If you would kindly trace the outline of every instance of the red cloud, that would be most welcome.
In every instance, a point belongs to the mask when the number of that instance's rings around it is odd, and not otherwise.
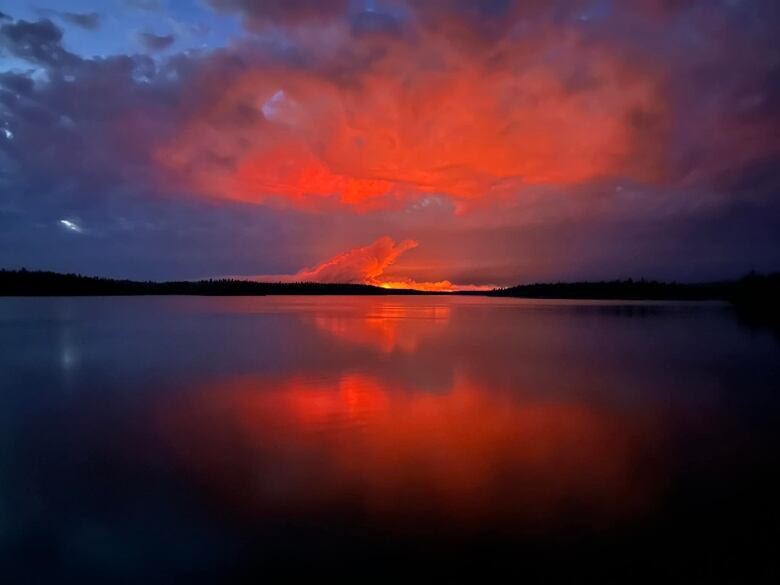
[[[384,236],[367,246],[355,248],[332,258],[312,268],[305,268],[293,275],[276,275],[258,276],[253,278],[260,281],[293,282],[345,283],[363,284],[395,289],[412,289],[430,291],[479,290],[493,288],[490,286],[458,285],[446,280],[434,282],[421,282],[405,277],[390,278],[383,276],[388,268],[405,252],[418,246],[418,242],[411,240],[405,240],[398,243],[388,236]]]
[[[406,251],[417,247],[418,243],[413,240],[405,240],[397,244],[391,237],[383,236],[368,246],[356,248],[341,254],[311,269],[303,269],[296,274],[296,280],[329,283],[347,283],[382,284],[379,279],[387,268],[394,263],[397,258]]]
[[[561,27],[530,38],[508,38],[483,47],[453,42],[450,33],[440,27],[418,29],[416,41],[405,36],[359,39],[339,36],[307,67],[269,62],[240,68],[239,73],[227,73],[230,63],[218,61],[197,90],[200,102],[177,137],[158,151],[158,159],[191,189],[213,196],[252,202],[278,202],[311,209],[333,201],[362,211],[391,206],[431,193],[447,195],[459,201],[473,200],[489,194],[514,192],[524,185],[577,185],[603,176],[626,176],[642,180],[658,176],[662,141],[667,122],[660,74],[606,47],[583,43],[574,32]]]

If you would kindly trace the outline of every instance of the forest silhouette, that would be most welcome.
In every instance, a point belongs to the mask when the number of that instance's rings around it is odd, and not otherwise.
[[[740,279],[701,283],[685,283],[630,279],[626,280],[542,283],[526,284],[486,291],[452,292],[436,292],[407,289],[389,289],[365,284],[298,282],[260,282],[236,279],[212,279],[193,281],[134,281],[21,269],[17,270],[0,270],[0,296],[98,296],[155,295],[250,296],[275,295],[456,295],[550,299],[632,300],[729,301],[749,318],[757,315],[776,320],[778,316],[777,300],[780,296],[780,272],[767,275],[752,273]]]

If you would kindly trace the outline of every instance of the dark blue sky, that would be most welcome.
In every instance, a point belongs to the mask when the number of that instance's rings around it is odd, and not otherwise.
[[[207,0],[190,2],[169,0],[5,0],[0,19],[0,265],[135,278],[193,278],[224,275],[290,275],[350,250],[329,273],[345,279],[380,278],[487,285],[546,279],[645,277],[685,280],[714,279],[780,269],[780,6],[772,0],[494,1]]]

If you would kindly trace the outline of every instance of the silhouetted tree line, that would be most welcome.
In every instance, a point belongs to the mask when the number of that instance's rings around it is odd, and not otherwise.
[[[270,283],[233,279],[212,279],[196,281],[177,281],[163,282],[120,280],[44,271],[28,271],[23,269],[16,271],[0,270],[0,296],[103,296],[136,295],[189,295],[222,296],[291,295],[365,295],[416,294],[416,291],[391,290],[373,286],[357,284],[329,284],[308,282]]]
[[[440,294],[446,293],[391,289],[359,284],[329,284],[308,282],[270,283],[231,279],[218,279],[162,282],[119,280],[43,271],[28,271],[24,269],[16,271],[0,270],[0,296],[175,295],[233,296],[244,295],[351,295]],[[692,284],[633,279],[595,282],[553,283],[536,283],[483,292],[471,292],[462,294],[507,297],[561,299],[652,300],[727,300],[747,315],[760,314],[765,317],[778,314],[777,301],[780,297],[780,273],[761,275],[752,273],[739,280]]]
[[[673,282],[669,283],[643,279],[637,280],[632,279],[594,282],[554,283],[537,283],[492,290],[484,294],[491,296],[499,296],[529,298],[627,300],[726,300],[746,309],[750,307],[763,311],[776,307],[780,294],[780,273],[765,275],[752,273],[738,280],[688,284]]]
[[[489,296],[504,296],[528,298],[628,300],[704,300],[725,299],[728,295],[728,289],[734,282],[724,282],[693,284],[671,283],[644,279],[638,280],[628,279],[608,281],[561,283],[537,283],[517,286],[490,291]]]
[[[534,298],[563,299],[644,300],[676,300],[693,301],[720,300],[732,303],[741,322],[746,325],[756,329],[770,328],[780,337],[780,273],[765,275],[752,273],[738,280],[693,284],[671,283],[643,280],[627,280],[592,282],[558,283],[542,283],[523,285],[490,291],[488,296]]]

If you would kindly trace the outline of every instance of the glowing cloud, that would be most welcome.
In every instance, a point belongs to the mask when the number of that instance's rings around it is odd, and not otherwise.
[[[383,236],[370,245],[353,249],[337,256],[310,269],[304,269],[298,272],[296,276],[297,280],[328,283],[360,283],[381,285],[379,279],[387,268],[403,253],[418,246],[417,242],[413,240],[405,240],[398,243],[388,236]]]
[[[238,200],[316,208],[335,203],[363,212],[400,205],[432,193],[446,195],[457,201],[470,201],[492,194],[514,194],[527,185],[576,185],[605,176],[625,176],[641,180],[658,177],[661,147],[667,123],[661,75],[643,63],[581,40],[575,31],[565,29],[509,38],[486,47],[464,45],[443,29],[417,23],[418,42],[395,36],[366,39],[336,34],[335,49],[324,50],[315,40],[295,39],[299,51],[323,54],[303,68],[293,63],[262,62],[240,67],[217,60],[202,76],[198,102],[177,136],[157,151],[158,160],[190,189],[209,195]]]
[[[65,228],[66,230],[78,233],[82,233],[82,229],[79,225],[72,221],[64,219],[59,220],[59,224]]]
[[[417,241],[405,240],[397,243],[390,236],[384,236],[367,246],[355,248],[332,258],[312,268],[305,268],[293,275],[270,275],[251,277],[258,281],[338,283],[364,284],[391,289],[414,289],[418,290],[448,292],[458,290],[480,290],[493,288],[492,286],[456,285],[447,280],[432,282],[421,282],[408,278],[393,278],[383,277],[388,268],[404,253],[419,246]]]

